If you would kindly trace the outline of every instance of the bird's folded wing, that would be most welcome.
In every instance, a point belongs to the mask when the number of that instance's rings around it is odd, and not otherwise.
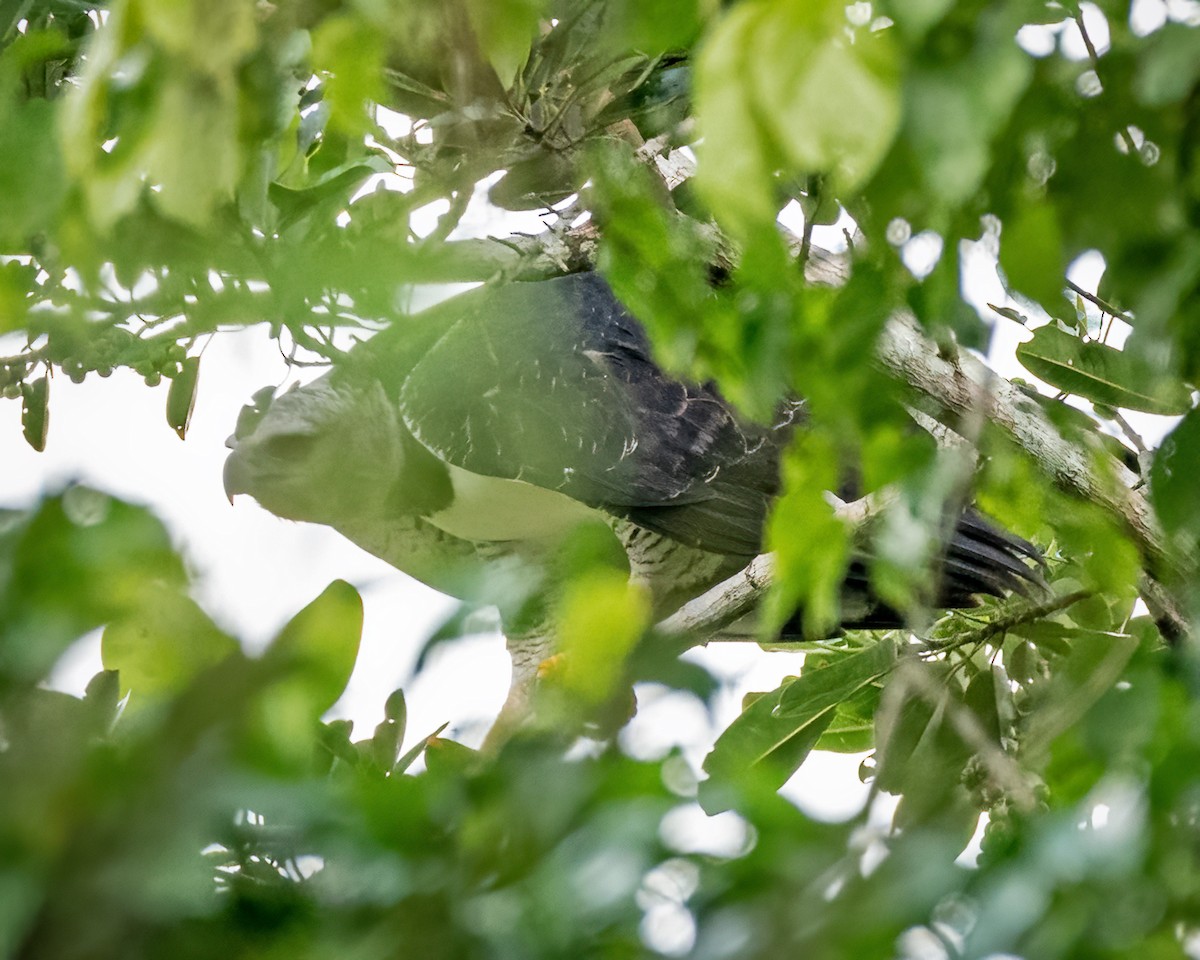
[[[397,387],[401,416],[413,435],[439,458],[473,473],[526,481],[630,519],[675,539],[719,553],[754,554],[759,548],[766,509],[777,487],[778,453],[789,417],[769,428],[741,421],[712,386],[684,384],[666,375],[653,361],[646,335],[598,274],[578,274],[544,282],[498,286],[462,297],[459,314]]]

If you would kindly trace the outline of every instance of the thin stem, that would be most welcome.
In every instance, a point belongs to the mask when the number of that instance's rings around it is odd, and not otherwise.
[[[1111,415],[1111,419],[1118,425],[1126,437],[1135,448],[1139,454],[1147,453],[1148,449],[1141,437],[1118,411],[1114,410]]]
[[[1069,607],[1074,604],[1093,595],[1093,591],[1079,590],[1061,596],[1057,596],[1041,603],[1023,606],[1009,614],[1000,617],[976,629],[947,641],[924,640],[925,645],[932,650],[939,652],[958,649],[970,645],[981,646],[996,637],[1001,636],[1015,626],[1037,620]]]
[[[1077,25],[1094,69],[1098,72],[1098,65],[1099,59],[1097,51],[1087,31],[1084,20],[1083,12],[1080,7],[1076,7],[1073,18]]]
[[[1125,312],[1106,301],[1067,279],[1068,288],[1101,309],[1105,313],[1132,325],[1134,321],[1132,315]]]

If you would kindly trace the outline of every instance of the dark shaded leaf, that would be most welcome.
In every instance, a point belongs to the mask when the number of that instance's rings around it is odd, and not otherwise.
[[[1032,340],[1019,345],[1016,356],[1030,372],[1063,391],[1109,406],[1165,415],[1182,414],[1191,408],[1190,390],[1138,356],[1095,342],[1087,342],[1050,324],[1037,329]]]
[[[49,424],[49,375],[45,374],[39,379],[21,384],[22,398],[22,406],[21,419],[24,438],[35,451],[42,452],[45,448]]]
[[[1191,410],[1164,440],[1155,455],[1150,474],[1151,494],[1160,520],[1171,531],[1189,537],[1193,545],[1200,540],[1200,447],[1200,410]]]
[[[839,656],[830,664],[802,675],[752,703],[719,738],[703,764],[710,778],[701,785],[701,804],[711,813],[729,806],[730,789],[738,780],[757,768],[756,778],[777,788],[795,772],[832,722],[838,706],[887,673],[895,662],[895,646],[891,639],[885,638],[858,652]]]
[[[1054,206],[1043,202],[1024,206],[1013,219],[1004,223],[1001,239],[1000,263],[1010,287],[1047,306],[1053,306],[1060,300],[1064,286],[1065,263],[1062,234]]]

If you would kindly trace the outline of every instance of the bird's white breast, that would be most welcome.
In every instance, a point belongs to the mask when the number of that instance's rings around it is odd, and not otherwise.
[[[447,463],[454,495],[451,505],[428,517],[428,522],[454,536],[473,541],[542,539],[561,536],[582,521],[602,519],[598,511],[564,494],[521,481],[475,474]]]

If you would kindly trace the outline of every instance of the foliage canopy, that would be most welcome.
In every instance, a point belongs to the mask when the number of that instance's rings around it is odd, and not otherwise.
[[[647,680],[710,697],[715,683],[648,629],[616,664],[605,660],[604,610],[637,608],[622,586],[595,576],[581,545],[569,626],[576,660],[604,666],[547,686],[552,729],[530,731],[492,758],[407,726],[400,691],[369,738],[322,719],[353,667],[363,613],[355,589],[339,580],[295,616],[261,657],[250,657],[189,596],[186,566],[149,510],[76,486],[0,516],[0,953],[13,956],[780,956],[1194,957],[1200,937],[1200,678],[1196,660],[1200,343],[1200,8],[1192,0],[1075,2],[676,0],[0,0],[0,391],[22,407],[25,439],[45,446],[54,377],[103,377],[119,366],[171,384],[166,420],[183,437],[203,378],[198,355],[210,336],[265,321],[297,360],[336,359],[354,334],[400,317],[412,284],[523,279],[598,263],[675,372],[715,380],[748,415],[764,416],[789,392],[806,397],[811,421],[790,452],[770,534],[777,579],[764,605],[769,622],[802,604],[815,634],[831,623],[852,534],[823,497],[852,468],[868,494],[896,490],[876,527],[874,583],[911,613],[920,633],[811,641],[801,676],[754,700],[715,745],[701,784],[679,755],[636,761],[607,739],[582,760],[561,734],[611,728],[623,680]],[[935,552],[945,505],[967,498],[1046,550],[1048,593],[931,620],[918,571]],[[955,364],[999,322],[1035,327],[1017,358],[1042,383],[964,406],[884,372],[874,351],[903,309]],[[775,793],[814,749],[866,753],[872,791],[901,797],[890,834],[809,819]],[[105,667],[79,699],[38,685],[72,641],[102,626]],[[556,207],[548,236],[485,241],[460,228],[470,204],[516,211]],[[977,249],[996,256],[1010,299],[983,319],[963,295],[965,264]],[[746,837],[738,849],[706,853],[678,825],[699,812],[733,809]],[[850,224],[844,283],[809,285],[815,228]],[[1182,418],[1157,450],[1133,434],[1129,411]],[[910,407],[948,423],[979,456],[910,429]],[[1104,258],[1099,290],[1063,282],[1069,266],[1091,250]],[[1021,426],[1034,415],[1053,425],[1053,443],[1039,446]],[[978,865],[955,860],[988,813]],[[797,236],[779,227],[783,209],[802,212]]]

